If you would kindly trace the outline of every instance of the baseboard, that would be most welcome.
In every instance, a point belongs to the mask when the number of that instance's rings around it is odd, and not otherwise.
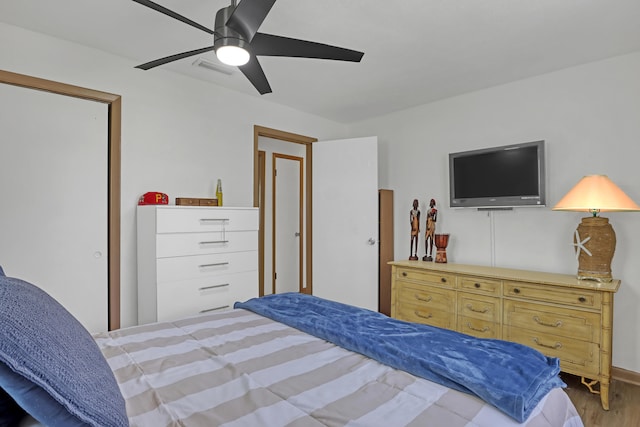
[[[611,371],[611,375],[612,379],[618,380],[627,383],[636,385],[640,385],[640,372],[632,371],[617,367],[613,366]]]

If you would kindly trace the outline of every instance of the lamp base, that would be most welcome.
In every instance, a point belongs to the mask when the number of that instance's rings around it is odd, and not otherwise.
[[[578,260],[579,264],[578,269],[577,278],[581,280],[592,280],[602,282],[611,282],[612,278],[610,265],[615,251],[616,239],[615,233],[607,218],[599,217],[584,217],[579,225],[574,236],[574,244],[578,253]]]

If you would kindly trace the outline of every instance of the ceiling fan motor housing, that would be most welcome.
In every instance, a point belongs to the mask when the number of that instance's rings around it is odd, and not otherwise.
[[[227,26],[226,24],[229,18],[235,10],[235,6],[232,5],[221,9],[216,13],[215,24],[214,47],[216,51],[223,46],[234,46],[242,48],[249,52],[250,52],[250,46],[243,35]]]

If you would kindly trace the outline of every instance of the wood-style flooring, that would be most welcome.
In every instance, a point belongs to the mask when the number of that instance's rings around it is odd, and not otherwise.
[[[610,401],[610,410],[606,411],[602,409],[600,402],[600,396],[593,394],[580,382],[580,378],[569,374],[561,373],[561,378],[569,385],[565,390],[574,404],[583,420],[585,427],[640,427],[640,386],[635,385],[615,380],[611,382],[609,395]]]

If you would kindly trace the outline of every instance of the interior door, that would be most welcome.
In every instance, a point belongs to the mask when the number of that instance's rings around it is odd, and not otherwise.
[[[302,199],[301,199],[303,164],[303,158],[273,153],[274,171],[274,187],[273,191],[274,201],[274,245],[275,249],[274,260],[274,278],[273,293],[300,292],[302,283],[302,240],[301,233]]]
[[[378,202],[377,137],[362,138],[317,142],[312,145],[313,157],[313,295],[378,311]]]
[[[0,261],[7,275],[22,278],[43,288],[71,312],[90,332],[107,331],[107,264],[108,260],[107,175],[107,149],[104,142],[107,138],[106,105],[69,97],[7,85],[0,85],[0,120],[3,138],[0,146],[0,158],[5,160],[0,171],[0,196],[3,201],[3,208],[0,214]]]

